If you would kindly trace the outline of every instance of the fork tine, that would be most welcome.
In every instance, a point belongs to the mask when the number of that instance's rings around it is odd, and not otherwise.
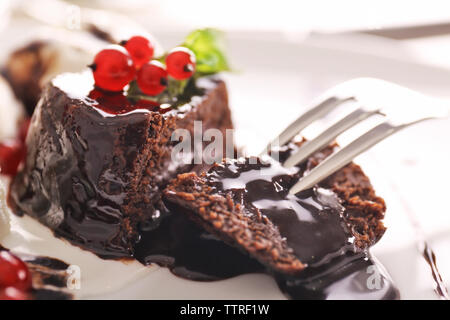
[[[333,96],[322,101],[312,108],[303,114],[296,120],[292,123],[280,134],[268,144],[266,148],[262,151],[260,155],[267,153],[271,148],[271,147],[276,145],[281,146],[288,142],[296,135],[306,127],[314,121],[320,118],[341,104],[345,102],[357,100],[353,97],[349,97],[341,98]]]
[[[305,189],[310,188],[346,165],[352,161],[355,157],[392,134],[410,125],[407,124],[395,126],[387,122],[383,122],[367,132],[337,152],[327,158],[297,182],[289,191],[291,194],[295,194]]]
[[[339,135],[362,121],[376,114],[382,114],[377,110],[366,110],[359,108],[354,111],[336,123],[331,126],[322,133],[312,140],[305,142],[305,144],[301,146],[297,152],[293,154],[285,161],[283,165],[288,168],[296,165],[301,163],[314,153],[324,147],[330,143]]]

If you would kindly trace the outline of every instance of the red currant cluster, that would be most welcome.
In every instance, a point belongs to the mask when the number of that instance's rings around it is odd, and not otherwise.
[[[2,250],[0,253],[0,300],[24,300],[28,299],[28,293],[31,289],[32,282],[30,273],[25,263],[17,257],[6,250]]]
[[[125,86],[135,79],[140,90],[146,95],[155,96],[163,92],[166,88],[168,84],[168,75],[177,80],[182,80],[190,78],[193,74],[195,70],[195,55],[189,49],[182,47],[178,47],[171,50],[167,55],[165,59],[165,65],[157,60],[153,60],[154,50],[153,44],[147,38],[140,36],[135,36],[126,41],[121,42],[120,45],[115,45],[101,51],[95,56],[94,62],[90,67],[92,68],[96,86],[104,90],[111,91],[122,91]]]

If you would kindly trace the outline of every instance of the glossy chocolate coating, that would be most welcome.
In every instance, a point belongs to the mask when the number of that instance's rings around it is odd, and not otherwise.
[[[95,89],[89,71],[81,74],[66,74],[58,76],[47,87],[34,113],[26,143],[28,149],[25,166],[12,181],[9,198],[9,203],[16,214],[28,214],[53,229],[56,235],[64,238],[105,258],[132,257],[133,245],[139,238],[137,225],[146,221],[163,217],[166,210],[161,200],[161,188],[178,169],[177,164],[171,161],[171,151],[173,144],[170,139],[172,133],[177,127],[192,130],[194,120],[206,120],[203,125],[223,130],[232,127],[225,85],[221,80],[205,79],[180,98],[180,103],[186,99],[190,102],[177,108],[168,107],[163,110],[153,104],[129,101],[124,94],[102,93]]]
[[[333,192],[322,187],[316,187],[296,195],[289,195],[288,190],[299,179],[308,164],[289,170],[282,167],[280,163],[272,160],[265,164],[247,159],[243,161],[231,160],[213,167],[203,177],[218,195],[230,195],[235,203],[239,203],[244,209],[244,214],[250,215],[263,214],[273,222],[301,262],[307,264],[307,268],[295,277],[271,268],[264,270],[274,275],[281,289],[289,297],[295,299],[397,299],[400,295],[381,265],[372,258],[367,248],[360,248],[355,245],[351,222],[345,219],[345,209]],[[145,250],[138,251],[142,262],[156,262],[164,260],[175,274],[179,274],[180,265],[184,265],[182,276],[199,280],[214,272],[214,278],[227,277],[241,273],[261,272],[263,265],[258,265],[244,253],[248,250],[245,244],[231,243],[243,253],[238,260],[230,255],[230,247],[216,244],[213,250],[205,250],[217,237],[225,239],[227,235],[220,230],[211,229],[215,236],[207,236],[204,231],[185,233],[182,243],[186,244],[196,237],[195,247],[168,245],[165,253],[145,255]],[[172,210],[173,220],[178,216],[194,217],[197,213],[192,211],[192,206],[183,205],[184,200],[174,201],[170,198],[167,204]],[[221,256],[220,261],[236,261],[241,268],[231,273],[229,264],[219,263],[209,270],[211,257]],[[180,241],[178,229],[168,239]],[[197,192],[201,192],[197,185],[191,188]],[[292,151],[288,148],[284,152],[289,153]],[[287,153],[280,156],[285,159]]]

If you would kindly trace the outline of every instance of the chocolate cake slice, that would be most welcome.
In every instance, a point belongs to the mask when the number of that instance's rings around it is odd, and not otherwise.
[[[310,159],[301,166],[287,169],[271,158],[266,162],[256,158],[249,158],[225,161],[200,174],[194,173],[181,174],[169,184],[164,194],[170,208],[179,214],[184,214],[211,233],[255,258],[275,272],[294,275],[303,273],[305,269],[318,268],[338,257],[362,252],[379,240],[385,230],[382,221],[385,210],[384,200],[376,196],[368,179],[357,165],[352,163],[341,170],[316,187],[292,196],[288,192],[289,188],[295,184],[304,171],[316,165],[333,150],[331,146]],[[280,157],[282,162],[298,145],[291,144],[281,150]]]
[[[157,219],[164,214],[165,208],[161,200],[161,186],[179,170],[182,164],[171,161],[171,151],[175,143],[169,139],[176,128],[183,128],[192,131],[194,119],[203,121],[203,129],[214,128],[224,131],[232,126],[225,82],[211,78],[201,78],[187,88],[180,100],[185,99],[187,103],[174,107],[167,105],[163,108],[148,101],[131,101],[122,93],[106,94],[94,88],[91,71],[78,74],[64,74],[57,77],[46,87],[34,113],[26,142],[28,150],[24,166],[13,180],[10,187],[9,204],[17,215],[28,214],[53,229],[56,235],[63,237],[104,257],[113,258],[133,255],[133,245],[139,238],[137,227],[140,223]]]

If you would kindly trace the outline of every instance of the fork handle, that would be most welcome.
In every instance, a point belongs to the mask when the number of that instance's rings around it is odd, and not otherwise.
[[[312,187],[317,183],[326,178],[352,161],[357,156],[392,134],[408,126],[406,125],[395,126],[387,122],[383,122],[372,129],[345,147],[327,158],[298,181],[290,190],[290,194],[295,194],[301,191]]]

